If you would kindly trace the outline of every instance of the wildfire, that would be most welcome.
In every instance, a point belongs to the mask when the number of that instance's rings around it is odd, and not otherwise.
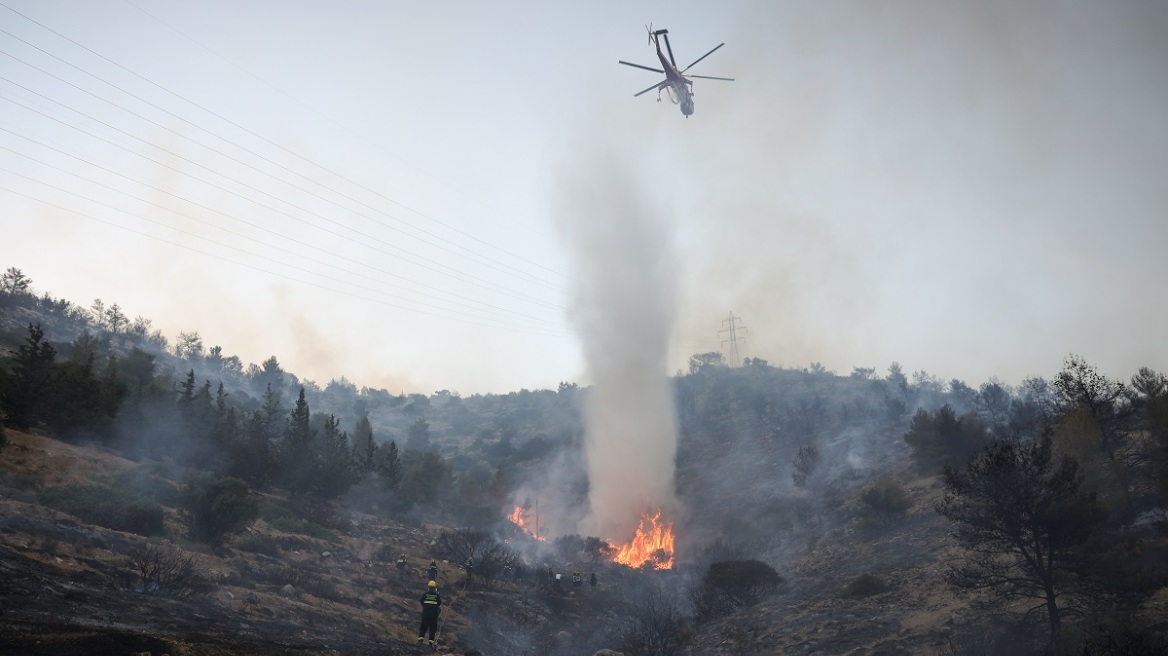
[[[546,541],[546,537],[538,534],[538,525],[533,529],[528,527],[528,522],[524,519],[525,511],[523,507],[516,505],[512,514],[508,518],[511,522],[517,526],[521,532],[537,540]]]
[[[673,522],[660,521],[662,512],[658,510],[655,515],[643,514],[635,536],[628,544],[614,546],[614,561],[636,568],[651,562],[654,569],[673,569],[674,547]]]

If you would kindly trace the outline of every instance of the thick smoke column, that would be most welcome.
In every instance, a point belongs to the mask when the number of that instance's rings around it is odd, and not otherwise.
[[[675,303],[675,280],[669,232],[660,214],[654,212],[630,172],[612,157],[586,157],[566,172],[562,181],[559,221],[575,266],[577,290],[571,319],[580,337],[593,388],[587,396],[585,449],[589,476],[591,513],[579,526],[580,533],[625,541],[633,535],[643,511],[664,508],[667,515],[676,505],[674,494],[674,465],[677,442],[676,418],[666,361]]]

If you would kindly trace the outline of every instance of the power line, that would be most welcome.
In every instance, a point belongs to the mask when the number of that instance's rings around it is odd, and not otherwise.
[[[231,180],[236,184],[264,195],[320,219],[326,223],[339,226],[367,240],[373,241],[396,251],[407,259],[413,259],[413,264],[460,281],[484,287],[505,295],[546,307],[563,311],[564,309],[531,296],[503,288],[482,278],[439,263],[429,264],[417,261],[417,257],[401,248],[374,236],[346,226],[317,213],[305,209],[246,183]],[[261,207],[341,238],[363,246],[369,245],[352,237],[314,224],[296,215],[257,201],[218,184],[191,174],[162,161],[134,151],[113,141],[87,131],[12,98],[4,96],[8,101],[135,156]],[[73,112],[139,142],[196,166],[216,175],[225,176],[207,166],[194,161],[180,154],[152,143],[84,112],[74,109],[1,75],[0,79],[69,111]]]
[[[370,139],[355,131],[269,81],[265,78],[240,65],[154,14],[146,10],[129,0],[122,0],[127,4],[158,23],[227,64],[260,82],[289,100],[313,113],[357,140],[363,145],[371,146],[377,151],[402,163],[433,180],[453,190],[461,196],[473,201],[496,215],[503,215],[498,209],[412,162],[386,150]],[[563,273],[515,255],[519,259],[558,276],[566,278]],[[199,108],[213,115],[218,115],[204,108]],[[261,139],[267,141],[263,136],[255,135]],[[530,227],[525,221],[520,223]],[[498,248],[486,242],[492,248]],[[222,119],[230,123],[229,119]]]
[[[303,193],[333,205],[371,222],[432,246],[448,250],[446,246],[426,240],[396,227],[388,225],[358,211],[343,207],[332,200],[310,190],[301,189],[256,166],[206,144],[195,140],[175,130],[66,80],[6,51],[0,49],[0,53],[30,68],[103,102],[218,155],[291,187],[299,193]],[[416,226],[318,182],[313,181],[339,196],[391,219],[421,233],[488,261],[480,263],[504,274],[522,276],[525,281],[532,282],[562,291],[544,280],[488,257],[473,252],[440,236]],[[226,139],[190,121],[66,61],[0,28],[0,33],[6,34],[119,91],[177,119],[209,135],[244,151],[295,176],[300,174],[249,149]],[[237,184],[275,199],[287,202],[275,195],[270,194],[251,185],[235,180]],[[52,102],[56,101],[9,79],[3,78],[11,83]],[[208,168],[174,152],[154,145],[159,149],[203,168]],[[134,139],[144,140],[102,121],[97,121]],[[321,214],[298,208],[309,214],[327,221]]]
[[[269,248],[378,283],[376,278],[355,272],[323,260],[318,259],[213,224],[194,215],[182,212],[134,195],[101,182],[80,175],[26,154],[1,145],[1,148],[66,174],[126,196],[136,201],[148,204]],[[342,259],[340,255],[306,242],[280,233],[260,225],[175,194],[165,189],[140,181],[44,143],[15,133],[0,126],[0,131],[6,132],[93,167],[123,178],[131,182],[216,214],[233,219],[248,226],[302,246]],[[374,266],[354,261],[354,263],[379,273],[430,289],[435,292],[513,315],[518,318],[544,323],[554,323],[549,321],[490,304],[478,299],[440,289]],[[42,184],[66,193],[78,194],[37,180]],[[85,199],[103,206],[111,207],[97,200]]]
[[[234,260],[219,254],[198,249],[188,245],[176,242],[105,219],[36,197],[24,192],[0,184],[0,189],[44,205],[164,243],[287,280],[300,284],[386,306],[462,323],[531,334],[562,337],[563,333],[527,330],[514,330],[508,326],[464,319],[443,315],[360,295],[341,289],[337,289],[309,281],[300,279],[259,267],[245,261]],[[237,248],[194,233],[170,226],[163,227],[233,250],[242,250]],[[293,265],[277,262],[284,266],[336,282],[341,282],[318,273]],[[156,222],[132,213],[105,205],[125,214],[152,223]],[[457,314],[468,314],[462,311],[434,307],[445,312]],[[0,169],[31,180],[32,178],[1,168]],[[41,181],[35,181],[41,184],[46,184]]]
[[[504,254],[532,265],[563,278],[564,274],[534,262],[469,234],[434,217],[408,206],[367,186],[329,169],[293,151],[282,145],[278,144],[255,132],[211,110],[192,100],[180,95],[119,63],[95,51],[67,36],[14,9],[0,1],[0,5],[28,21],[84,50],[118,68],[155,87],[170,95],[183,101],[207,113],[300,160],[339,179],[343,180],[376,196],[401,207],[406,210],[476,242],[496,250]],[[153,103],[139,97],[75,65],[9,33],[5,32],[32,47],[92,77],[180,120],[208,134],[223,139],[210,131]],[[285,170],[298,175],[302,175],[274,161],[239,145],[233,144],[249,153]],[[387,216],[401,222],[405,223],[415,229],[439,239],[444,239],[398,218],[381,212]],[[325,184],[314,181],[336,194],[364,205],[369,206],[329,187]],[[155,20],[161,21],[132,3],[126,2]],[[303,105],[287,94],[281,91],[286,96]],[[271,89],[276,87],[264,81]],[[514,270],[520,271],[507,265],[503,265]]]

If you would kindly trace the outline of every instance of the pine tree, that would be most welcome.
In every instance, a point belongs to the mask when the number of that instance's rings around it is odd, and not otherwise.
[[[39,418],[39,413],[52,382],[56,350],[44,337],[40,324],[28,324],[29,335],[19,347],[10,372],[0,372],[0,403],[10,423],[19,428],[28,428],[32,422]]]
[[[281,456],[281,474],[288,489],[295,494],[309,491],[313,484],[313,479],[319,467],[319,455],[314,444],[316,435],[310,423],[311,415],[309,406],[305,398],[305,389],[301,387],[298,399],[287,421]]]

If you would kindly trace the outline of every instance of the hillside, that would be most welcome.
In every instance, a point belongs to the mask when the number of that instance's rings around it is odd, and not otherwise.
[[[867,367],[840,376],[819,366],[785,369],[755,358],[730,368],[716,352],[694,355],[688,372],[666,380],[672,407],[657,416],[677,432],[643,424],[644,404],[623,404],[620,422],[607,417],[603,391],[562,382],[557,390],[523,390],[501,395],[395,394],[334,379],[324,389],[283,370],[275,357],[249,366],[188,334],[173,350],[143,322],[133,330],[114,330],[73,305],[27,294],[3,298],[14,312],[1,314],[0,403],[8,444],[0,440],[0,638],[28,653],[93,653],[407,653],[413,650],[425,562],[443,560],[438,583],[448,602],[439,647],[447,653],[586,655],[612,647],[633,655],[918,653],[959,656],[1044,653],[1055,639],[1076,656],[1157,654],[1168,642],[1164,603],[1168,594],[1168,377],[1143,367],[1126,383],[1108,379],[1075,355],[1051,381],[1035,376],[1014,387],[993,381],[974,387],[892,364],[883,378]],[[668,514],[668,550],[648,549],[638,570],[609,561],[630,535],[580,536],[599,491],[625,510],[653,515],[623,482],[652,473],[676,499]],[[1004,563],[1008,575],[990,588],[953,575],[973,562],[982,546],[981,575]],[[655,437],[627,431],[597,459],[595,425],[648,427]],[[548,573],[597,573],[599,585],[557,588]],[[1059,556],[1048,570],[1023,563],[1032,540]],[[465,590],[458,564],[473,553],[486,580]],[[969,520],[1000,527],[974,537],[953,508],[955,484]],[[522,512],[543,539],[524,534],[511,518]],[[650,440],[660,449],[638,455],[625,447]],[[411,573],[398,576],[392,563],[404,551]]]

